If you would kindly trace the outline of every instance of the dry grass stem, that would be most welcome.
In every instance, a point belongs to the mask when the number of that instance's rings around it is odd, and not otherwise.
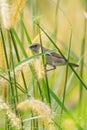
[[[15,69],[11,71],[11,77],[13,77],[15,72],[15,73],[16,76],[18,74],[18,72],[22,71],[24,67],[28,66],[30,64],[32,63],[32,60],[27,61],[17,66],[17,67],[15,67]],[[1,87],[4,83],[7,83],[7,80],[6,79],[9,79],[8,74],[4,74],[3,76],[4,76],[4,78],[0,78]],[[5,78],[7,78],[5,79]]]
[[[0,110],[5,110],[6,114],[8,118],[11,122],[11,124],[12,126],[17,128],[17,130],[21,130],[21,122],[19,118],[13,113],[8,105],[0,98]]]
[[[48,106],[43,102],[36,99],[32,99],[30,100],[26,100],[18,104],[17,108],[21,110],[30,109],[37,114],[37,115],[43,117],[41,118],[43,123],[44,123],[44,127],[45,126],[47,130],[54,130],[54,124],[52,119],[53,117],[52,116],[51,109],[48,107],[50,106]]]

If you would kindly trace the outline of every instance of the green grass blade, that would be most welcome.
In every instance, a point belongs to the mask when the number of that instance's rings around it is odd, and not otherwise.
[[[25,57],[28,57],[23,45],[18,36],[14,28],[10,28],[12,29],[10,30],[13,34],[14,35],[17,42],[22,52]]]
[[[78,122],[70,111],[64,106],[63,109],[66,114],[72,119],[75,121],[76,125],[79,129],[79,130],[83,130],[83,129]],[[50,88],[50,93],[52,97],[53,98],[54,98],[57,103],[58,103],[61,108],[62,106],[62,102],[60,100]]]
[[[22,21],[22,25],[26,35],[27,39],[30,45],[31,43],[32,45],[32,41],[29,35],[26,27],[23,20]]]

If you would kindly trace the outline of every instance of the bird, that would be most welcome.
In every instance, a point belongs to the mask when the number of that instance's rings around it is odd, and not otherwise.
[[[56,69],[56,66],[62,66],[67,64],[68,60],[65,60],[62,55],[59,54],[55,52],[51,52],[53,53],[46,53],[46,65],[51,65],[52,67],[53,68],[48,70],[48,71]],[[29,46],[30,50],[34,51],[37,55],[39,53],[41,48],[41,44],[39,43],[33,43],[33,44]],[[68,64],[74,67],[79,67],[79,65],[71,62],[68,63]],[[50,50],[44,47],[43,48],[43,52],[49,51]]]

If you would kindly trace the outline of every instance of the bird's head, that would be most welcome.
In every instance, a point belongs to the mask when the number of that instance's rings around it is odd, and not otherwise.
[[[39,53],[40,47],[41,45],[38,43],[34,43],[28,47],[30,48],[30,49],[36,53]]]

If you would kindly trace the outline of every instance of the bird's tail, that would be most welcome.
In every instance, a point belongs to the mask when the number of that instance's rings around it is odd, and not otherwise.
[[[79,65],[74,63],[72,63],[70,62],[69,64],[74,67],[79,67]]]

